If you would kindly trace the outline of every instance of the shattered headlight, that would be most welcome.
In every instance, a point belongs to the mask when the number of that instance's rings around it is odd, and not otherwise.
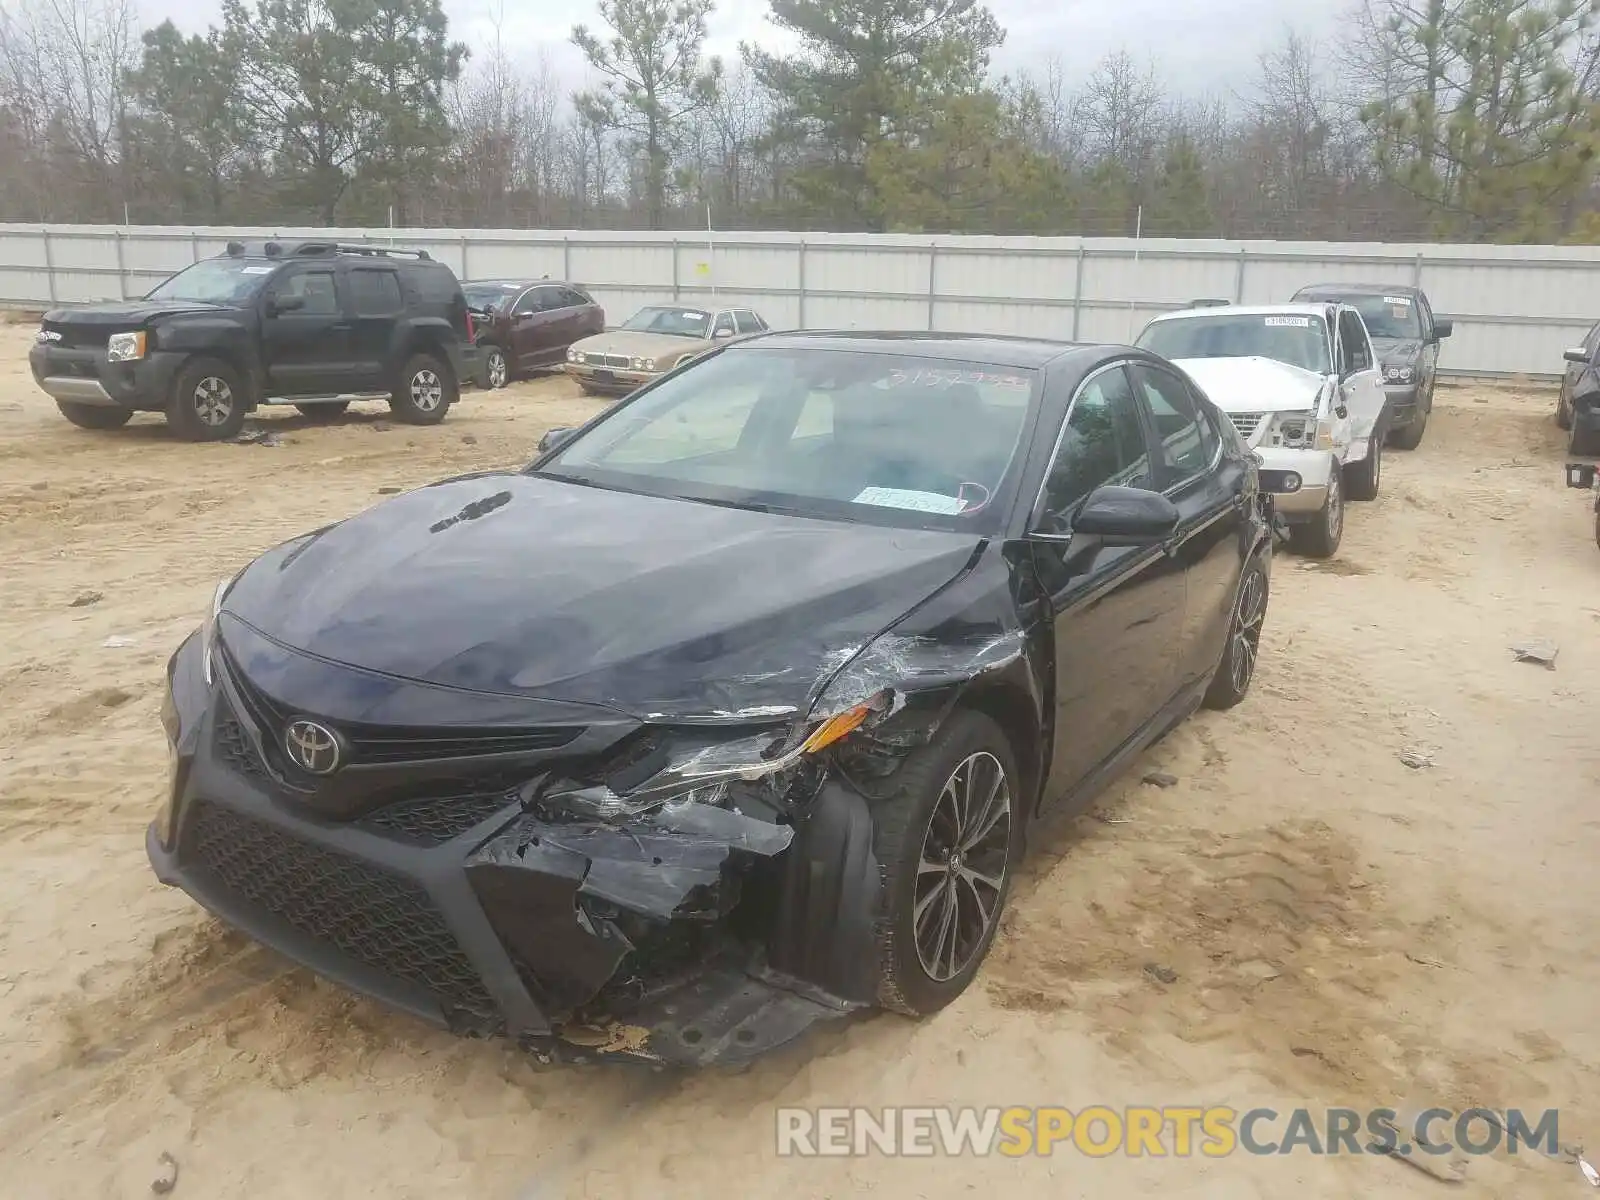
[[[217,629],[222,605],[227,592],[237,577],[233,576],[223,580],[217,585],[208,614],[202,628],[202,669],[205,682],[208,687],[213,685],[215,675],[214,666],[214,654],[217,637]]]
[[[1313,447],[1316,441],[1318,426],[1315,412],[1309,411],[1279,413],[1275,419],[1275,429],[1277,444],[1287,449],[1308,449]]]
[[[581,364],[586,362],[587,357],[586,352],[569,350],[567,356],[569,361]]]
[[[132,361],[144,358],[146,352],[147,336],[144,331],[113,333],[107,342],[107,357],[109,362]]]
[[[734,782],[758,780],[792,768],[808,757],[838,742],[890,704],[887,692],[808,725],[797,733],[771,732],[683,747],[660,771],[620,794],[605,783],[547,794],[540,801],[554,809],[604,820],[619,820],[636,816],[672,802],[720,806]]]

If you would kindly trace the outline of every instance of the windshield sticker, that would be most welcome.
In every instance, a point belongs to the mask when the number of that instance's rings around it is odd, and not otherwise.
[[[1390,296],[1384,296],[1382,301],[1388,305],[1408,307],[1413,303],[1409,297]]]
[[[1309,317],[1299,316],[1267,316],[1265,320],[1265,325],[1271,327],[1283,327],[1310,328],[1311,321]]]
[[[241,274],[254,275],[271,274],[276,268],[272,266],[246,266],[241,269]]]
[[[968,384],[976,386],[991,386],[1024,390],[1029,390],[1030,384],[1026,377],[1005,373],[936,369],[909,371],[897,369],[891,372],[879,385],[884,388],[915,386],[935,388],[947,388],[957,384]]]
[[[705,318],[707,314],[696,312],[683,312],[681,315],[683,319],[690,320],[701,320]]]
[[[947,515],[956,515],[964,510],[967,502],[963,499],[930,492],[882,487],[867,487],[854,497],[854,503]]]

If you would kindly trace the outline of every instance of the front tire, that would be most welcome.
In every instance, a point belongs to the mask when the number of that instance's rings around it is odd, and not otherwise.
[[[1348,499],[1362,502],[1375,500],[1379,491],[1381,480],[1381,463],[1384,438],[1380,436],[1369,439],[1368,456],[1361,462],[1347,468],[1344,482]]]
[[[1431,393],[1429,406],[1420,410],[1409,424],[1392,431],[1387,440],[1391,445],[1400,450],[1409,451],[1417,449],[1422,442],[1431,410]]]
[[[992,944],[1021,852],[1026,814],[1013,753],[1003,732],[991,718],[972,710],[957,710],[934,741],[912,752],[893,777],[894,792],[874,804],[874,848],[882,870],[881,908],[876,928],[880,970],[877,1001],[886,1008],[912,1016],[926,1016],[946,1006],[968,987]]]
[[[219,359],[200,358],[190,361],[177,376],[167,410],[168,425],[184,440],[199,442],[229,440],[238,436],[246,420],[248,403],[244,386],[237,371],[229,364]]]
[[[430,425],[442,422],[448,410],[459,396],[458,384],[449,371],[438,359],[426,354],[417,354],[406,363],[390,401],[391,410],[397,419],[411,424]]]
[[[504,350],[497,346],[490,345],[485,348],[484,376],[486,387],[491,390],[498,390],[506,387],[511,380],[511,374],[508,360]]]
[[[1330,471],[1328,479],[1328,493],[1324,506],[1310,522],[1292,527],[1291,544],[1296,551],[1314,558],[1330,558],[1336,553],[1341,542],[1344,523],[1344,497],[1340,470],[1336,468]]]
[[[1250,560],[1241,579],[1224,653],[1203,700],[1205,707],[1216,710],[1229,710],[1242,701],[1248,693],[1258,658],[1260,637],[1270,597],[1268,576],[1260,556]]]
[[[114,430],[126,425],[132,417],[132,409],[91,405],[57,400],[57,408],[67,420],[78,427],[93,430]]]

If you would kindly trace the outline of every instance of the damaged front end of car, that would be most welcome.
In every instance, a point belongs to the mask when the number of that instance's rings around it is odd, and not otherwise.
[[[849,656],[799,721],[743,727],[647,726],[589,771],[546,773],[521,788],[521,814],[467,856],[466,877],[531,996],[552,1021],[551,1034],[521,1039],[541,1058],[564,1061],[615,1059],[697,1066],[743,1062],[790,1041],[817,1023],[847,1016],[876,1003],[879,982],[876,925],[882,915],[882,875],[873,844],[873,804],[906,756],[932,738],[963,692],[1022,659],[1022,636],[1010,634],[946,641],[888,636]]]

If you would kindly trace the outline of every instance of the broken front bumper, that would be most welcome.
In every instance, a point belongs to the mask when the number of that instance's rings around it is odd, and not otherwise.
[[[245,731],[229,698],[202,686],[197,639],[191,638],[168,666],[173,679],[164,715],[174,746],[170,801],[145,838],[157,878],[182,889],[222,920],[331,980],[462,1035],[510,1037],[544,1057],[568,1060],[619,1057],[660,1064],[707,1065],[745,1061],[790,1040],[818,1021],[845,1016],[871,999],[872,931],[878,875],[864,803],[852,790],[823,783],[801,829],[686,800],[622,821],[541,818],[519,790],[440,793],[389,803],[343,821],[316,813],[288,792]]]
[[[1260,487],[1272,494],[1275,512],[1289,520],[1307,517],[1320,512],[1326,502],[1328,482],[1334,460],[1326,451],[1285,449],[1276,447],[1255,449],[1259,465]]]

